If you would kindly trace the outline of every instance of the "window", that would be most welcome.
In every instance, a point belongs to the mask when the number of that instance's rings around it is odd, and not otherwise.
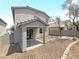
[[[63,30],[63,27],[60,27],[60,30]]]
[[[72,28],[67,28],[70,30],[72,30]]]
[[[42,33],[42,28],[40,28],[40,33]]]

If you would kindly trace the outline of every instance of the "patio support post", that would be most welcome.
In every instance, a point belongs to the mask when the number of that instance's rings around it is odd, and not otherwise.
[[[45,44],[45,27],[43,27],[43,44]]]
[[[27,28],[26,27],[22,27],[22,51],[25,52],[27,47]]]

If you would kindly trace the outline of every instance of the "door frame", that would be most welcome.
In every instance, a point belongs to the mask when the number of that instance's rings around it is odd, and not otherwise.
[[[32,28],[28,28],[27,31],[27,39],[33,39],[33,29]]]

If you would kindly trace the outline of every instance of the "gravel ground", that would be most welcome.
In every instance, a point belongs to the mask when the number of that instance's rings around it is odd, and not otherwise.
[[[57,39],[55,40],[51,40],[44,45],[41,46],[36,48],[23,53],[16,53],[16,52],[7,56],[5,56],[5,54],[1,56],[0,57],[0,59],[60,59],[63,54],[63,53],[65,49],[72,41],[73,40],[65,39]],[[6,49],[10,47],[8,46],[10,45],[6,46],[5,50],[3,47],[4,51],[8,52],[6,51],[9,51]],[[0,48],[0,52],[2,49],[3,48]],[[15,47],[15,49],[19,49],[17,48]],[[3,51],[2,53],[4,53]],[[4,47],[5,47],[5,46],[4,45]],[[12,51],[13,51],[13,50],[12,49]],[[1,52],[0,54],[1,55]]]

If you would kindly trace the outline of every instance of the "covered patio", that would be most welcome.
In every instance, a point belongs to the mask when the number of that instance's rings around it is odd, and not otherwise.
[[[23,52],[27,50],[27,47],[32,46],[32,45],[41,43],[42,42],[40,42],[36,40],[35,40],[37,35],[39,35],[39,29],[42,28],[43,40],[43,42],[42,43],[45,44],[45,35],[46,29],[48,25],[46,22],[42,21],[39,19],[31,19],[33,20],[26,21],[19,24],[18,24],[21,29],[22,35],[21,44],[20,42],[21,48]],[[30,43],[29,45],[27,44]]]

